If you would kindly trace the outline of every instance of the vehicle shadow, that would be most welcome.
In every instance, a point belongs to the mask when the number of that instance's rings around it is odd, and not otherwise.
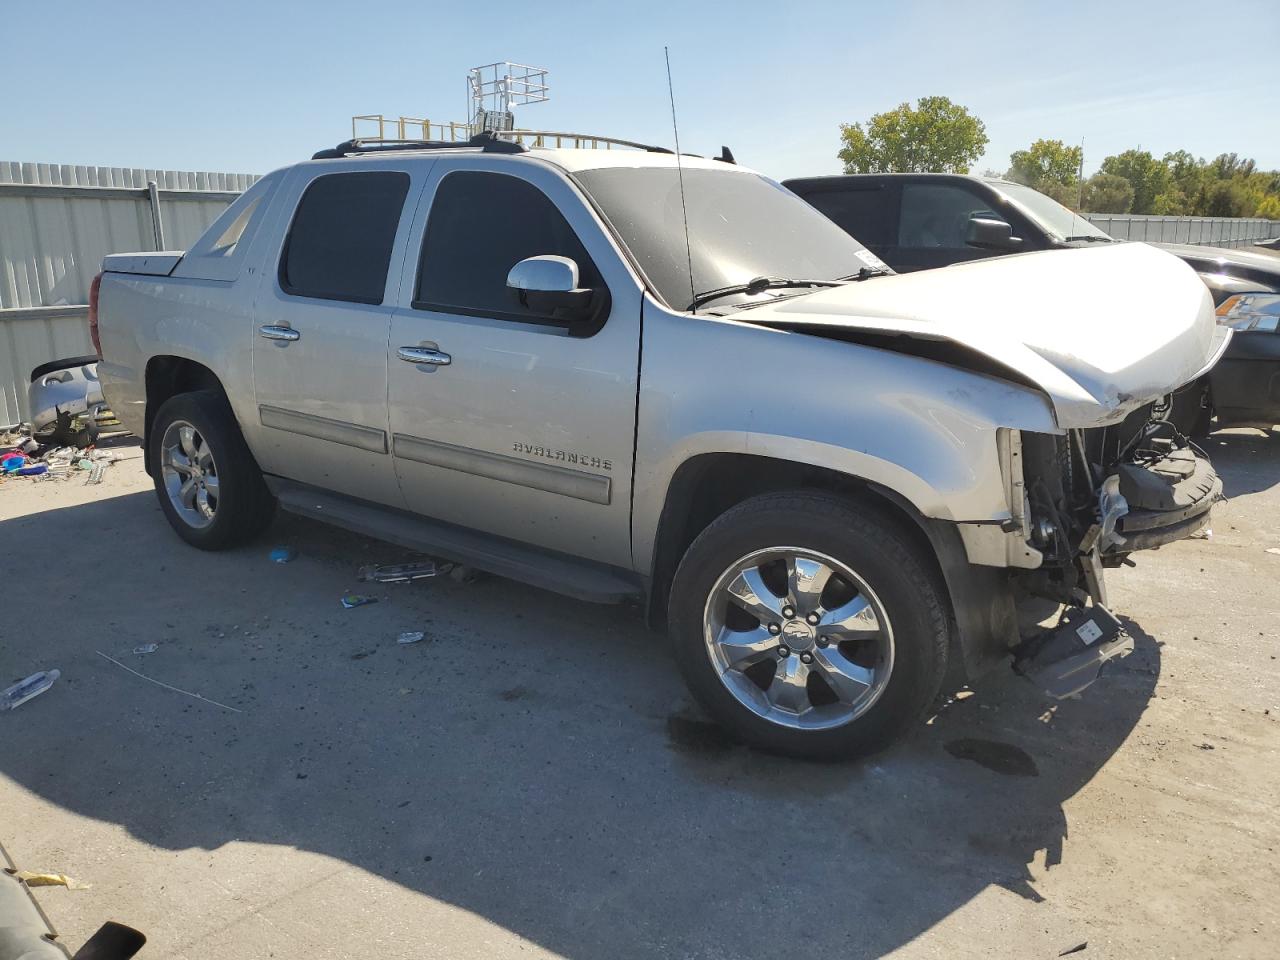
[[[1214,432],[1201,444],[1223,479],[1225,497],[1229,498],[1240,495],[1261,492],[1280,483],[1280,429],[1264,430],[1257,428],[1234,428]]]
[[[817,765],[761,755],[734,744],[690,709],[662,641],[645,630],[635,609],[584,605],[497,579],[390,586],[354,583],[354,565],[395,551],[291,517],[278,520],[267,541],[225,554],[201,554],[174,538],[146,493],[0,522],[0,578],[13,589],[57,589],[64,598],[47,628],[15,632],[0,648],[0,678],[57,665],[64,675],[53,690],[13,714],[0,757],[0,772],[54,805],[123,827],[137,839],[165,849],[218,848],[236,839],[318,851],[485,918],[567,958],[833,955],[875,958],[917,937],[993,884],[1037,901],[1036,873],[1063,861],[1068,825],[1062,805],[1097,773],[1132,731],[1153,692],[1160,666],[1159,644],[1133,624],[1138,650],[1078,701],[1053,705],[1012,674],[993,677],[977,695],[950,701],[900,747],[860,763]],[[237,708],[238,714],[153,686],[97,656],[99,649],[154,678]],[[91,580],[67,580],[68,550],[95,562]],[[381,597],[379,604],[343,611],[337,599],[352,588]],[[266,557],[275,542],[298,546],[298,560],[277,566]],[[136,876],[130,896],[148,897],[163,877]],[[406,629],[426,630],[426,641],[401,647],[395,636]],[[161,644],[149,657],[129,653],[145,641]],[[196,952],[219,956],[215,933]]]

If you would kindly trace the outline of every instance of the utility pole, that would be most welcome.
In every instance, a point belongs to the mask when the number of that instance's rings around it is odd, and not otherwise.
[[[1080,158],[1078,174],[1078,187],[1077,212],[1079,212],[1082,205],[1083,188],[1084,138],[1082,137],[1080,144]]]

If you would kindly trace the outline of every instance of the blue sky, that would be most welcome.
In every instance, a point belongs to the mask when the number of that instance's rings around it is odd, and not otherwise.
[[[1108,154],[1139,145],[1158,155],[1182,147],[1207,158],[1228,150],[1256,158],[1261,168],[1280,168],[1280,92],[1274,57],[1280,46],[1280,5],[1273,0],[1212,5],[1201,2],[953,3],[772,2],[608,4],[482,0],[445,4],[404,0],[291,3],[233,0],[163,6],[63,0],[55,3],[8,3],[2,17],[0,159],[263,173],[349,137],[351,115],[370,113],[464,120],[466,68],[506,58],[549,68],[553,100],[516,113],[521,126],[589,131],[668,145],[672,141],[662,48],[670,45],[684,150],[710,153],[729,143],[740,161],[777,177],[838,172],[838,126],[924,95],[941,94],[967,106],[985,122],[991,143],[976,169],[1006,169],[1009,153],[1041,137],[1085,142],[1087,173]]]

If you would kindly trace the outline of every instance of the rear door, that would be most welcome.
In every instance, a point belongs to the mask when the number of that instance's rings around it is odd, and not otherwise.
[[[395,466],[408,506],[422,515],[624,568],[631,565],[629,522],[639,354],[641,290],[606,230],[564,175],[544,164],[476,156],[439,159],[414,227],[398,309],[391,324],[390,423]],[[602,325],[589,335],[575,335],[563,324],[523,307],[506,288],[507,273],[519,260],[538,255],[566,256],[579,264],[580,286],[607,287],[611,305]],[[401,347],[436,351],[437,364],[397,359]]]
[[[256,407],[252,446],[264,471],[383,504],[403,506],[390,455],[387,408],[388,335],[411,215],[404,214],[424,182],[431,162],[422,160],[399,167],[357,161],[304,165],[286,189],[293,199],[283,205],[291,214],[278,249],[268,259],[255,307],[252,358]]]

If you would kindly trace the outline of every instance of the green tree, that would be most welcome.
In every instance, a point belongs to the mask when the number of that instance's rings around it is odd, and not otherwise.
[[[1077,184],[1082,155],[1082,147],[1069,147],[1059,140],[1041,140],[1036,141],[1027,149],[1013,152],[1010,157],[1011,165],[1006,175],[1009,179],[1044,191],[1044,185],[1051,183],[1069,186]]]
[[[1050,197],[1059,203],[1073,210],[1077,210],[1080,204],[1081,192],[1078,180],[1072,184],[1065,184],[1046,179],[1033,185],[1036,190]]]
[[[865,123],[841,124],[840,134],[843,145],[837,155],[844,165],[844,173],[923,172],[967,173],[971,165],[980,157],[988,142],[983,123],[966,109],[944,97],[921,97],[914,108],[908,101],[891,110],[874,115]]]
[[[1156,197],[1167,192],[1172,185],[1173,179],[1169,169],[1162,160],[1155,159],[1149,152],[1133,149],[1104,159],[1101,165],[1101,172],[1123,177],[1130,183],[1134,191],[1132,213],[1149,214],[1154,211]]]
[[[1117,175],[1099,172],[1084,182],[1082,210],[1092,213],[1125,213],[1130,211],[1134,196],[1134,188],[1126,178]]]
[[[1214,180],[1214,174],[1203,159],[1198,159],[1185,149],[1168,153],[1163,157],[1173,181],[1173,187],[1157,197],[1155,205],[1163,212],[1182,214],[1197,214],[1203,210],[1207,190]]]
[[[1254,216],[1267,219],[1276,220],[1280,220],[1280,195],[1271,194],[1264,197],[1255,211]]]
[[[1235,152],[1228,154],[1224,153],[1215,158],[1209,165],[1218,179],[1230,179],[1237,176],[1247,177],[1255,172],[1256,164],[1254,160],[1241,158]]]
[[[1185,193],[1177,186],[1171,184],[1168,189],[1156,196],[1152,203],[1151,213],[1158,215],[1186,215],[1190,213],[1192,205]]]

